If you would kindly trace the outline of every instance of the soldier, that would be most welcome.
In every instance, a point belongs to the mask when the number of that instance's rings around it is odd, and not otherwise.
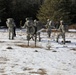
[[[39,20],[38,22],[35,18],[34,23],[35,31],[35,35],[38,35],[39,41],[41,41],[40,33],[39,29],[40,25],[39,27]]]
[[[14,25],[13,30],[14,28],[14,37],[16,37],[16,25],[13,18],[12,19],[12,24]]]
[[[14,22],[13,18],[8,18],[6,22],[9,32],[9,39],[14,39],[14,36],[16,36],[15,29],[16,26]]]
[[[35,19],[34,22],[34,26],[37,26],[38,21]]]
[[[23,27],[23,28],[27,28],[25,27],[29,26],[29,19],[27,18],[25,19],[26,21]]]
[[[51,22],[48,18],[46,26],[47,30],[48,37],[50,38],[51,33],[51,29],[52,21]]]
[[[26,18],[26,21],[23,27],[24,28],[28,29],[27,30],[27,35],[28,45],[29,47],[29,42],[32,37],[33,41],[35,39],[35,47],[36,45],[36,39],[37,39],[36,35],[37,29],[36,24],[36,20],[34,21],[31,19]],[[33,40],[33,36],[35,36],[35,38]]]
[[[23,27],[21,28],[26,28],[27,30],[27,34],[34,34],[35,31],[34,26],[33,20],[31,20],[28,18],[26,18],[26,21]]]
[[[59,38],[61,35],[63,39],[63,44],[65,44],[65,31],[63,23],[63,21],[61,19],[59,29],[57,29],[61,31],[60,32],[57,37],[57,43]]]

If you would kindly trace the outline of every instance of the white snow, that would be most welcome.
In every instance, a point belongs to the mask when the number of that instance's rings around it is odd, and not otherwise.
[[[55,42],[57,34],[56,32],[54,33],[52,33],[52,37],[50,38],[47,37],[47,33],[45,32],[41,32],[41,42],[37,41],[37,47],[34,47],[34,41],[32,40],[30,40],[30,46],[32,47],[27,47],[27,43],[28,43],[26,39],[26,33],[25,29],[23,30],[19,30],[18,28],[16,32],[17,34],[14,40],[9,40],[8,37],[8,33],[7,29],[0,29],[0,75],[76,75],[76,33],[70,32],[72,33],[66,33],[66,39],[67,41],[71,41],[71,43],[62,44]],[[50,50],[47,49],[48,40],[49,40]],[[61,42],[62,38],[60,38],[59,42]]]

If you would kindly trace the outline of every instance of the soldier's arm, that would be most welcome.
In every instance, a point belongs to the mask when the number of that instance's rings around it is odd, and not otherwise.
[[[52,26],[50,27],[56,29],[55,26]]]
[[[66,33],[65,32],[65,29],[63,25],[62,27],[62,32]]]
[[[48,23],[45,25],[46,29],[48,28]]]
[[[12,23],[14,26],[15,28],[16,26],[15,22],[12,22]]]
[[[60,31],[61,27],[60,25],[58,29],[55,30]]]
[[[24,26],[20,27],[22,28],[26,28],[26,23],[25,21]]]
[[[47,28],[47,24],[46,23],[45,28]]]
[[[6,22],[7,27],[9,27],[9,25],[7,21]]]

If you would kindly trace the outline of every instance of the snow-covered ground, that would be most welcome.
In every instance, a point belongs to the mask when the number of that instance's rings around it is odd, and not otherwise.
[[[34,47],[34,41],[30,40],[30,47],[27,47],[26,32],[25,30],[21,30],[17,29],[17,35],[14,40],[9,40],[8,37],[8,32],[5,28],[5,31],[4,29],[0,29],[0,75],[76,75],[76,35],[75,31],[74,33],[66,33],[66,39],[67,41],[71,41],[70,43],[66,43],[65,45],[58,43],[55,42],[56,38],[56,35],[59,33],[52,33],[52,37],[50,38],[47,37],[47,33],[46,32],[42,32],[41,35],[41,42],[37,41],[37,47]],[[47,49],[47,45],[49,42],[50,48],[51,49]],[[61,37],[59,41],[63,40],[62,39]]]

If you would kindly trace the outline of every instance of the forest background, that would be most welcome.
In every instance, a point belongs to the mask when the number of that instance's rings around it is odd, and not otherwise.
[[[47,19],[49,18],[51,20],[55,21],[55,22],[63,19],[67,24],[68,22],[68,25],[73,24],[75,24],[76,22],[76,1],[74,0],[0,0],[0,25],[2,26],[6,26],[6,22],[7,18],[11,17],[14,18],[15,22],[18,28],[19,26],[20,28],[20,22],[22,19],[22,25],[24,24],[26,16],[27,17],[32,17],[33,20],[36,19],[42,22],[42,23],[46,23]]]

